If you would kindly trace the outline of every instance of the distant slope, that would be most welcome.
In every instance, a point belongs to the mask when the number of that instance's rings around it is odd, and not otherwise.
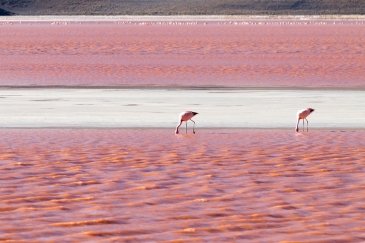
[[[0,8],[0,16],[6,16],[15,15],[13,13],[6,10]]]
[[[310,14],[365,14],[365,0],[81,0],[77,1],[71,0],[0,0],[0,12],[5,14],[12,12],[18,15],[236,15],[241,14],[245,15],[252,14],[286,14],[297,15],[301,14],[305,15]]]

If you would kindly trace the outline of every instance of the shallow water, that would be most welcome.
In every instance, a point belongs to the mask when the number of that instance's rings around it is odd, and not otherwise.
[[[87,85],[144,86],[148,85],[177,86],[206,86],[275,87],[365,87],[365,23],[346,22],[338,24],[331,22],[323,25],[320,19],[305,24],[295,21],[284,21],[280,22],[267,20],[261,23],[252,22],[246,25],[237,25],[225,20],[221,23],[197,24],[186,24],[182,22],[174,24],[162,24],[155,20],[143,25],[123,23],[69,23],[60,21],[59,24],[43,23],[0,23],[0,85]]]
[[[175,135],[168,129],[71,130],[65,129],[48,129],[32,130],[2,129],[0,133],[1,164],[0,211],[0,240],[93,241],[111,240],[118,241],[158,241],[171,240],[194,241],[239,241],[248,240],[252,242],[285,241],[342,241],[361,242],[365,240],[363,217],[365,210],[364,203],[365,174],[364,165],[365,149],[364,130],[331,131],[327,130],[296,134],[291,130],[234,130],[224,129],[199,131],[196,135]]]
[[[306,107],[312,107],[317,109],[309,118],[311,128],[327,127],[332,128],[365,128],[365,90],[291,90],[269,89],[132,89],[82,89],[78,88],[70,89],[40,89],[28,88],[26,89],[0,89],[0,127],[168,127],[173,128],[178,121],[178,114],[185,110],[193,110],[199,113],[194,119],[197,123],[197,128],[208,127],[258,127],[263,128],[292,127],[296,125],[296,111]]]
[[[365,242],[364,212],[365,164],[365,67],[365,33],[364,22],[296,21],[269,21],[236,25],[226,21],[195,24],[176,22],[167,23],[69,22],[0,22],[0,175],[0,241],[27,242],[31,241],[152,242],[172,241],[177,242],[243,242],[296,241]],[[196,110],[197,134],[186,134],[182,126],[180,135],[174,135],[177,114],[184,110]],[[296,110],[311,106],[317,110],[309,117],[310,132],[294,133]],[[274,128],[283,127],[291,129],[235,129],[231,127],[250,128]],[[90,90],[77,86],[100,86]],[[5,127],[26,127],[34,129],[9,129]],[[208,127],[224,127],[232,129],[206,129]],[[70,88],[57,88],[49,86],[74,86]],[[48,86],[40,90],[30,86]],[[128,86],[113,89],[105,86]],[[75,127],[79,129],[62,129],[58,127]],[[156,127],[151,129],[137,127]]]

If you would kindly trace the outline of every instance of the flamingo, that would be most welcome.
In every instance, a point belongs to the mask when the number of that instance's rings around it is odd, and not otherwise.
[[[306,120],[307,124],[307,133],[308,131],[308,120],[306,118],[315,110],[312,108],[308,108],[303,110],[298,111],[297,116],[296,132],[299,132],[299,127],[298,129],[299,122],[302,118],[303,122],[303,132],[304,130],[304,120]]]
[[[195,135],[195,123],[191,118],[198,114],[197,112],[189,111],[184,111],[186,112],[182,112],[179,116],[179,123],[177,127],[176,126],[175,134],[179,134],[179,128],[184,120],[186,123],[186,134],[187,132],[187,123],[189,120],[193,122],[194,123],[193,128],[193,132]]]

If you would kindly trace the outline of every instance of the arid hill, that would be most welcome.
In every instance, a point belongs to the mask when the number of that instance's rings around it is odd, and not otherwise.
[[[8,15],[12,13],[19,15],[238,15],[261,14],[280,14],[301,15],[324,14],[365,14],[365,0],[147,0],[80,0],[76,1],[72,0],[63,0],[57,1],[53,0],[0,0],[0,15]]]
[[[13,13],[6,10],[0,8],[0,16],[6,16],[15,15]]]

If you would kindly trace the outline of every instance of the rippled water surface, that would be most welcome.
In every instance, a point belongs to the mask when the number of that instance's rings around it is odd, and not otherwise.
[[[361,130],[332,131],[326,130],[297,134],[290,130],[201,130],[195,135],[175,135],[168,129],[70,130],[66,129],[14,130],[2,129],[0,133],[0,160],[1,185],[0,190],[0,240],[93,241],[111,240],[120,241],[162,241],[166,240],[199,241],[240,241],[247,240],[256,242],[281,241],[322,241],[361,242],[365,240],[363,218],[365,211],[364,203],[365,173],[365,132]]]
[[[312,21],[216,22],[128,22],[6,21],[0,20],[0,241],[19,242],[170,242],[365,242],[365,192],[365,107],[365,32],[364,21]],[[182,126],[180,135],[173,134],[178,114],[184,110],[196,110],[197,134],[186,134]],[[310,132],[294,133],[296,111],[306,107],[317,109],[309,118]]]
[[[148,24],[88,23],[23,23],[19,22],[10,24],[5,22],[0,25],[0,85],[90,85],[143,86],[147,85],[172,86],[214,86],[267,87],[271,86],[322,87],[365,87],[365,27],[363,23],[344,22],[323,24],[319,21],[312,21],[307,24],[287,21],[283,23],[273,22],[253,23],[245,25],[224,23],[192,24],[160,24],[152,21]]]

